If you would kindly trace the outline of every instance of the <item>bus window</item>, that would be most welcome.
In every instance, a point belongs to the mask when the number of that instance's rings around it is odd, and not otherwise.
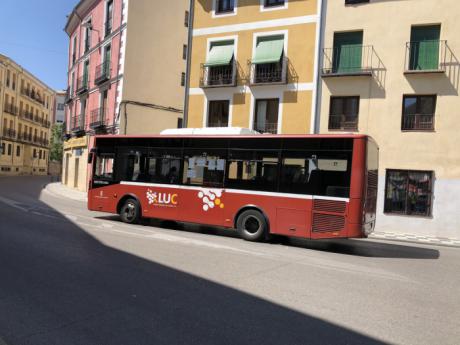
[[[278,177],[278,153],[274,151],[234,150],[231,150],[228,165],[227,172],[226,187],[237,189],[244,189],[266,191],[275,191]]]
[[[167,153],[163,151],[155,150],[150,153],[146,166],[145,175],[147,182],[151,182],[165,184],[179,184],[180,180],[180,174],[181,164],[182,160],[179,153],[175,153],[173,152]]]
[[[214,153],[190,152],[184,155],[184,168],[183,183],[189,185],[196,185],[217,188],[222,188],[223,184],[226,161],[225,156]]]
[[[112,180],[113,178],[114,159],[114,155],[112,154],[102,154],[98,156],[97,155],[95,167],[94,176],[93,178],[96,180]]]
[[[314,154],[307,152],[293,151],[283,153],[281,172],[280,192],[323,196],[342,197],[348,197],[349,195],[351,173],[350,172],[351,155],[349,158],[340,153],[336,158],[333,154],[327,155],[321,154],[320,158]]]

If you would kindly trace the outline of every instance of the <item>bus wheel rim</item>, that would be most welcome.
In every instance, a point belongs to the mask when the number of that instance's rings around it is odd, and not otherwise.
[[[129,203],[125,211],[125,215],[128,220],[133,220],[135,217],[135,208],[134,204],[130,203]]]
[[[253,235],[257,233],[260,229],[261,228],[261,224],[258,218],[255,217],[250,215],[250,216],[245,217],[243,221],[243,227],[244,231],[248,233]]]

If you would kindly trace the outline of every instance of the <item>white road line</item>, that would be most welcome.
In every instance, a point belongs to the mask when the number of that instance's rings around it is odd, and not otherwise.
[[[21,206],[19,206],[17,202],[13,200],[6,198],[0,196],[0,202],[1,202],[11,207],[15,208],[24,212],[28,212],[28,209],[25,208]]]

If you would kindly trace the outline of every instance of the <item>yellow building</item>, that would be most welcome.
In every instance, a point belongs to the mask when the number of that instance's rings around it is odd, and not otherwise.
[[[50,130],[55,94],[53,90],[8,57],[0,54],[0,160],[0,175],[46,175],[48,171]]]
[[[344,1],[327,1],[325,12],[324,46],[321,65],[322,86],[321,97],[321,110],[317,130],[322,133],[335,133],[350,132],[371,134],[380,146],[380,168],[377,231],[452,238],[460,238],[460,204],[457,200],[460,190],[460,124],[458,113],[460,106],[459,90],[460,24],[458,17],[458,1],[453,0],[439,1],[433,0],[399,1],[348,0]]]
[[[254,129],[263,133],[311,133],[314,124],[316,79],[319,28],[318,24],[319,2],[314,0],[194,0],[192,9],[193,27],[189,73],[188,100],[186,104],[187,127],[241,127]]]

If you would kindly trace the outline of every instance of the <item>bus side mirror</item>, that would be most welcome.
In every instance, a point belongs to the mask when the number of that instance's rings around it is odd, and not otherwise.
[[[88,164],[92,164],[94,156],[94,153],[92,152],[91,151],[88,155]]]

